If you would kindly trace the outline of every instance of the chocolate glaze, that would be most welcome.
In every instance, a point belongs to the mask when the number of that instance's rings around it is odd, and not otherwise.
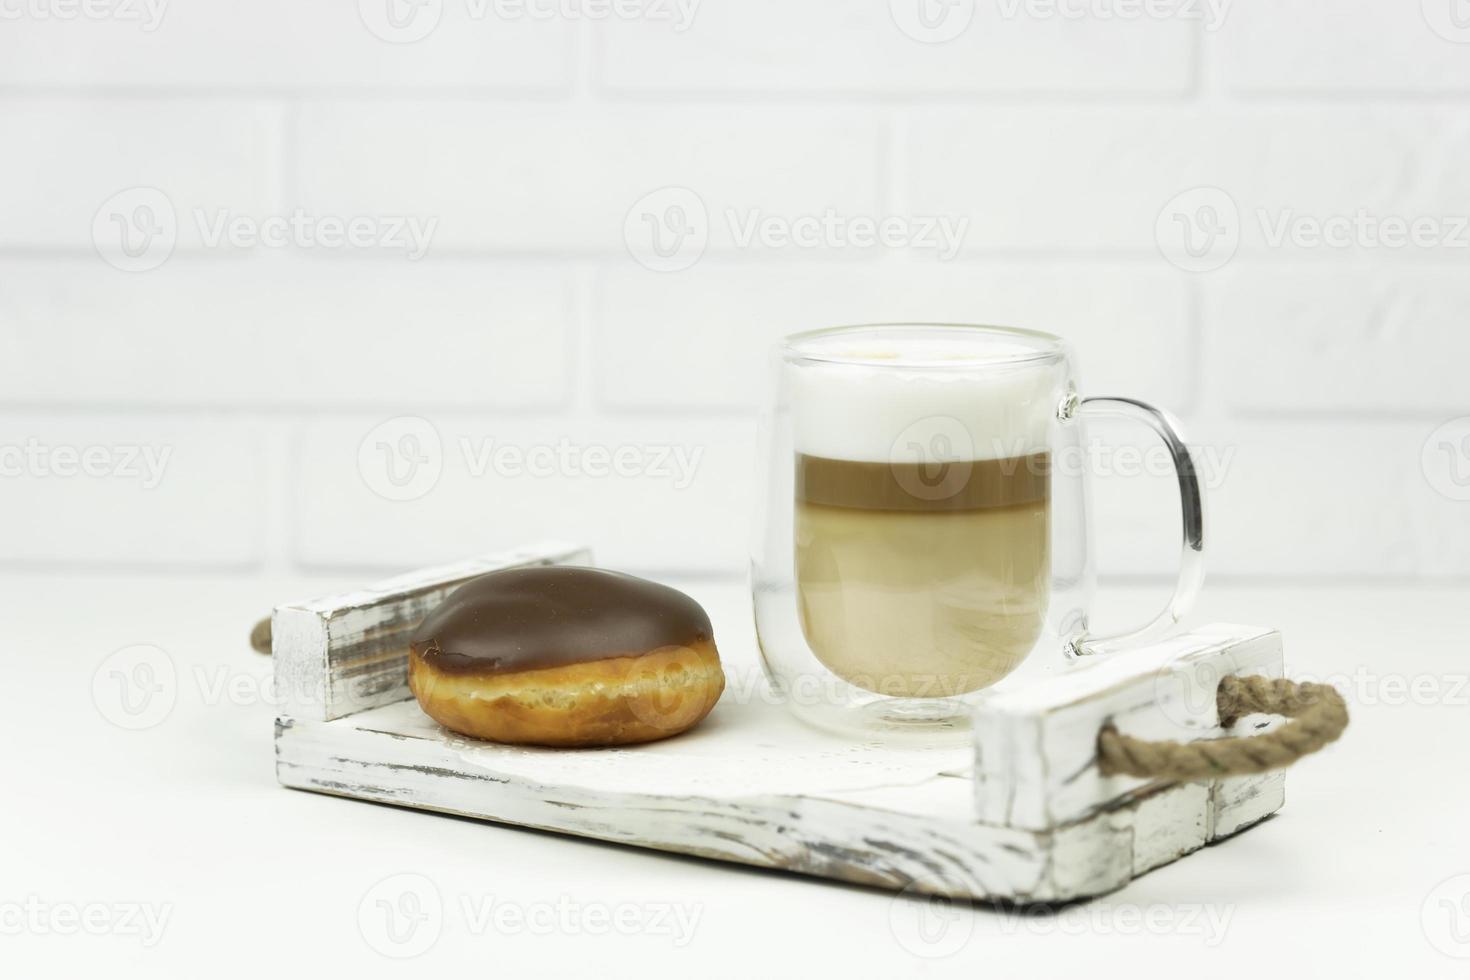
[[[645,653],[658,648],[711,640],[712,630],[707,614],[694,600],[675,589],[621,573],[584,567],[546,566],[503,570],[480,576],[459,587],[428,615],[411,639],[412,649],[427,665],[442,671],[461,674],[498,673],[547,668]]]

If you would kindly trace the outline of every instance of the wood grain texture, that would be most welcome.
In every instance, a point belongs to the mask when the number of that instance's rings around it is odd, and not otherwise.
[[[408,638],[426,614],[459,584],[478,575],[505,568],[553,564],[592,564],[591,551],[575,545],[546,542],[507,552],[417,571],[352,592],[277,605],[272,616],[273,654],[277,685],[282,698],[281,718],[305,721],[328,721],[411,697],[407,684]]]
[[[1185,741],[1224,736],[1215,706],[1215,687],[1228,674],[1282,675],[1283,655],[1280,634],[1273,630],[1228,624],[1215,624],[1141,648],[1079,661],[1070,669],[1042,683],[1000,691],[984,700],[974,715],[976,764],[975,779],[976,814],[987,823],[1043,830],[1077,821],[1150,788],[1148,780],[1100,774],[1096,756],[1096,735],[1106,723],[1139,738]],[[1235,792],[1244,792],[1254,784],[1246,781]]]
[[[1089,782],[1085,793],[1073,788],[1095,741],[1097,720],[1124,708],[1142,720],[1150,707],[1138,685],[1152,682],[1160,666],[1197,650],[1213,651],[1203,662],[1218,664],[1237,645],[1241,664],[1279,665],[1279,645],[1270,631],[1215,627],[1190,640],[1083,664],[977,717],[977,731],[987,731],[997,718],[1041,742],[1013,737],[999,744],[1015,750],[1008,764],[999,765],[998,746],[982,742],[983,782],[971,777],[975,755],[968,745],[940,748],[857,742],[804,726],[781,706],[759,699],[725,699],[703,725],[681,737],[640,746],[573,751],[497,745],[464,738],[440,728],[410,701],[388,704],[325,723],[283,719],[277,727],[278,776],[288,786],[898,890],[1019,903],[1055,902],[1107,893],[1148,871],[1261,820],[1281,805],[1281,775],[1156,787],[1133,780]],[[1034,766],[1032,744],[1041,744],[1055,759]],[[1045,814],[1045,826],[1027,825],[1033,814]],[[1050,777],[1071,771],[1072,781]]]
[[[1282,806],[1284,779],[1279,773],[1187,784],[1162,784],[1099,773],[1096,756],[1097,732],[1107,723],[1137,737],[1191,739],[1220,736],[1213,690],[1226,673],[1281,673],[1281,638],[1273,630],[1218,624],[1136,650],[1081,660],[1040,680],[983,697],[974,715],[974,741],[941,747],[854,740],[807,727],[763,692],[733,685],[702,725],[674,739],[617,748],[563,750],[483,743],[445,730],[423,714],[406,686],[407,637],[428,610],[460,582],[489,570],[532,564],[591,563],[585,548],[551,544],[422,571],[352,593],[279,606],[274,617],[274,658],[286,696],[276,726],[277,776],[285,786],[899,890],[1021,903],[1058,902],[1110,892],[1140,875],[1258,822]]]

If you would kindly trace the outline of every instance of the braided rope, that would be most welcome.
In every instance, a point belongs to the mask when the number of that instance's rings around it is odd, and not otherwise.
[[[1265,772],[1286,766],[1338,739],[1348,723],[1348,711],[1341,695],[1328,685],[1258,677],[1227,676],[1220,681],[1216,697],[1221,726],[1228,727],[1247,714],[1260,713],[1284,716],[1291,721],[1270,732],[1256,736],[1201,740],[1187,743],[1144,740],[1121,734],[1109,724],[1098,735],[1099,766],[1103,774],[1186,781]]]

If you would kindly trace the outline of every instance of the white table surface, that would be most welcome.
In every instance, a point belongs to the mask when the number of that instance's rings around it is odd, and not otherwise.
[[[0,973],[6,976],[377,976],[398,969],[359,930],[359,908],[381,897],[380,881],[401,874],[423,876],[444,902],[435,940],[413,965],[463,976],[740,976],[1237,976],[1335,970],[1345,976],[1470,976],[1470,931],[1470,694],[1466,588],[1209,586],[1193,623],[1220,619],[1280,626],[1290,670],[1299,675],[1347,677],[1354,720],[1343,743],[1301,764],[1290,778],[1285,812],[1244,835],[1146,876],[1117,894],[1044,917],[1019,918],[988,907],[931,908],[872,890],[282,789],[274,782],[269,662],[245,646],[247,628],[273,602],[360,584],[362,577],[88,576],[37,573],[0,575],[9,643],[4,654],[5,804],[0,812]],[[177,701],[165,719],[143,731],[127,731],[106,720],[93,695],[94,674],[110,653],[136,643],[167,650],[178,670]],[[732,661],[755,657],[744,589],[729,583],[678,582],[710,608],[721,650]],[[1154,589],[1118,591],[1114,609],[1151,603]],[[145,910],[166,918],[157,936],[143,928]],[[90,915],[96,935],[81,931],[72,917]]]

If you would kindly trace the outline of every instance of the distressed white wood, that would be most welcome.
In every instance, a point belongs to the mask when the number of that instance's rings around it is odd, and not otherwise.
[[[272,651],[282,718],[306,721],[326,721],[412,697],[407,685],[408,642],[412,631],[449,592],[469,578],[502,568],[555,564],[591,564],[591,552],[582,547],[547,541],[507,552],[412,572],[348,593],[278,605],[272,615]]]
[[[425,596],[487,568],[483,563],[409,577],[378,591],[394,612],[378,613],[371,593],[282,607],[314,614],[327,630],[276,633],[276,655],[300,671],[315,663],[341,677],[323,681],[336,714],[284,712],[277,724],[278,777],[287,786],[895,889],[953,896],[1030,903],[1063,901],[1113,891],[1137,876],[1260,820],[1281,806],[1281,775],[1175,785],[1102,777],[1095,772],[1095,736],[1105,720],[1144,737],[1198,737],[1219,733],[1211,708],[1213,685],[1224,672],[1280,672],[1282,647],[1273,630],[1218,625],[1150,647],[1078,664],[1030,687],[988,697],[976,714],[977,747],[937,748],[854,741],[806,727],[767,698],[727,695],[703,724],[680,737],[642,746],[583,751],[494,745],[451,734],[423,715],[401,684],[353,688],[357,678],[390,676],[388,662],[406,655],[400,637]],[[531,561],[586,560],[586,552],[567,547],[492,559],[498,567]],[[375,634],[371,623],[400,638],[363,652]],[[329,624],[345,614],[357,617],[340,635]],[[307,650],[285,649],[305,636]],[[348,671],[369,660],[372,671]]]
[[[1086,658],[1046,682],[997,692],[984,699],[974,715],[976,813],[986,823],[1044,830],[1075,822],[1150,788],[1148,781],[1126,776],[1104,777],[1097,768],[1096,735],[1107,723],[1139,738],[1183,741],[1223,735],[1215,705],[1215,688],[1226,674],[1282,675],[1281,635],[1272,629],[1218,623],[1145,647],[1097,658]],[[1256,783],[1271,777],[1246,777],[1241,793]]]

